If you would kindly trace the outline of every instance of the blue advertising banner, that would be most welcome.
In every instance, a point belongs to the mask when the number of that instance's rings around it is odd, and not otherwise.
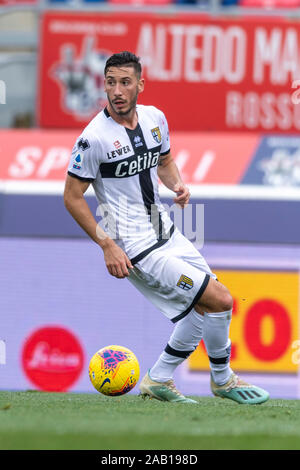
[[[257,149],[253,156],[245,173],[240,184],[249,185],[263,185],[277,187],[291,187],[300,186],[300,137],[294,136],[278,136],[266,136],[261,138]]]

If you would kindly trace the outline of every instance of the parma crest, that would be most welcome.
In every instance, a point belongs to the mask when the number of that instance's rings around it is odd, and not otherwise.
[[[181,275],[176,285],[184,290],[188,290],[192,288],[194,284],[192,279],[184,275]]]
[[[151,132],[154,139],[158,144],[161,143],[162,137],[161,138],[161,133],[159,127],[158,127],[151,129]]]

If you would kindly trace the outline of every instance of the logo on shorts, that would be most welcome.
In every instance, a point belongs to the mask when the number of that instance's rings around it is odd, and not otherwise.
[[[161,138],[161,133],[159,127],[158,127],[151,129],[151,132],[154,139],[157,143],[161,143],[162,137]]]
[[[193,280],[188,277],[184,275],[181,275],[176,285],[184,290],[188,290],[192,288],[194,284],[193,285]]]

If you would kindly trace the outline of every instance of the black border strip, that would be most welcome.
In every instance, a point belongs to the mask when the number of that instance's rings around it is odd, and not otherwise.
[[[204,292],[208,284],[210,277],[207,273],[202,284],[198,292],[192,302],[190,306],[183,312],[172,319],[170,320],[174,323],[175,323],[186,316],[193,308]]]
[[[169,147],[169,150],[165,152],[160,152],[160,155],[163,156],[168,155],[166,154],[170,153],[171,149]]]
[[[227,355],[224,357],[216,358],[209,356],[209,361],[214,364],[224,364],[229,362],[231,353],[231,342],[228,348],[226,348]]]
[[[150,253],[154,250],[162,246],[163,245],[170,239],[174,232],[175,227],[172,225],[168,234],[166,238],[162,239],[161,239],[156,243],[136,256],[134,258],[130,259],[132,265],[133,265],[140,261]]]
[[[188,351],[182,351],[176,350],[169,345],[169,343],[168,343],[165,348],[164,351],[170,355],[177,357],[186,359],[194,350],[195,349]]]
[[[214,364],[225,364],[229,362],[230,355],[227,355],[229,356],[218,358],[214,358],[210,356],[207,357],[209,357],[209,361]]]
[[[68,171],[68,175],[70,175],[70,176],[78,179],[83,181],[92,182],[94,181],[94,178],[88,178],[82,177],[78,175],[73,173],[70,171]]]

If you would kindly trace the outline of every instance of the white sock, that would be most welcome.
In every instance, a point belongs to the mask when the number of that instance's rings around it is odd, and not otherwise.
[[[228,311],[215,313],[204,313],[203,330],[203,338],[209,359],[212,377],[214,382],[218,385],[223,385],[228,381],[232,371],[230,367],[230,355],[231,343],[229,337],[229,330],[232,314],[232,310]]]
[[[168,343],[165,349],[149,372],[151,379],[160,382],[165,382],[171,379],[176,368],[195,350],[202,338],[203,316],[199,314],[193,309],[190,313],[177,323],[175,327]]]

